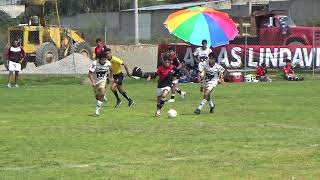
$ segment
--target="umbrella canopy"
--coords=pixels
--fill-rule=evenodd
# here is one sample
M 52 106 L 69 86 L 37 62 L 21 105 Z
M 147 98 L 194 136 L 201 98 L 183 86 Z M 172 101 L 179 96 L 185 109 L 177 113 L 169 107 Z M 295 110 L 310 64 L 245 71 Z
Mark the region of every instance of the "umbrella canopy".
M 234 39 L 238 33 L 237 27 L 234 22 L 230 18 L 228 14 L 204 7 L 194 7 L 182 10 L 170 14 L 164 24 L 170 33 L 185 41 L 195 45 L 201 46 L 202 40 L 206 39 L 208 43 L 208 46 L 216 47 L 222 45 L 229 44 L 229 41 Z

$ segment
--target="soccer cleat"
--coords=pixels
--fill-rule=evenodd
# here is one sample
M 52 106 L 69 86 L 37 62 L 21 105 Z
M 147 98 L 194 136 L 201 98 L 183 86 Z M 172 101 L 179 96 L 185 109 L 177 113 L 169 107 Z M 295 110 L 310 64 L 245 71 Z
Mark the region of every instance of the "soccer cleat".
M 131 107 L 136 104 L 132 99 L 130 99 L 128 105 L 130 107 Z
M 184 91 L 181 91 L 181 97 L 184 98 L 185 98 L 185 95 L 188 94 Z
M 161 111 L 159 110 L 157 110 L 155 114 L 155 117 L 159 117 L 161 115 Z
M 121 106 L 122 102 L 121 99 L 119 102 L 118 100 L 115 106 L 115 108 L 119 108 Z
M 95 115 L 96 116 L 100 116 L 100 114 L 99 110 L 96 110 Z
M 199 115 L 201 111 L 199 110 L 201 109 L 197 109 L 193 112 L 198 115 Z
M 175 102 L 175 99 L 172 99 L 168 100 L 169 103 L 171 103 Z
M 11 88 L 11 84 L 7 84 L 6 87 Z
M 19 88 L 19 85 L 17 84 L 14 85 L 16 86 L 14 87 Z

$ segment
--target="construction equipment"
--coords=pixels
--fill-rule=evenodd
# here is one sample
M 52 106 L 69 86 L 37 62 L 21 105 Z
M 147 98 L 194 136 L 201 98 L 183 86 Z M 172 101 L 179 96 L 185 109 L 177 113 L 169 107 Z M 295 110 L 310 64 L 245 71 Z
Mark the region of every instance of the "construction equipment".
M 92 59 L 92 49 L 88 43 L 85 40 L 82 33 L 72 29 L 68 28 L 64 28 L 60 27 L 60 22 L 58 13 L 57 2 L 55 1 L 56 5 L 55 9 L 55 13 L 58 20 L 58 25 L 52 26 L 47 24 L 45 17 L 44 7 L 46 2 L 54 0 L 24 0 L 23 2 L 25 5 L 25 11 L 24 18 L 25 24 L 20 24 L 17 26 L 9 28 L 9 43 L 13 42 L 14 39 L 18 40 L 24 49 L 26 53 L 26 60 L 30 62 L 34 62 L 36 66 L 42 65 L 56 61 L 65 57 L 72 53 L 79 53 L 84 55 Z

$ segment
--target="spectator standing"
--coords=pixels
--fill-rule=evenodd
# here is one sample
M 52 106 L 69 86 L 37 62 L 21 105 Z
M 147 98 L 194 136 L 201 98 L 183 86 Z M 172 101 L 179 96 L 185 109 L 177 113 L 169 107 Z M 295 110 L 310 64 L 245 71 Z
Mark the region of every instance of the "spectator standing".
M 14 40 L 11 46 L 8 48 L 6 56 L 7 60 L 7 63 L 9 71 L 8 82 L 7 87 L 9 88 L 13 87 L 11 85 L 11 81 L 13 74 L 14 72 L 15 74 L 14 85 L 15 87 L 19 87 L 17 83 L 19 77 L 19 73 L 21 70 L 21 65 L 24 59 L 25 55 L 25 53 L 22 47 L 20 47 L 18 40 Z

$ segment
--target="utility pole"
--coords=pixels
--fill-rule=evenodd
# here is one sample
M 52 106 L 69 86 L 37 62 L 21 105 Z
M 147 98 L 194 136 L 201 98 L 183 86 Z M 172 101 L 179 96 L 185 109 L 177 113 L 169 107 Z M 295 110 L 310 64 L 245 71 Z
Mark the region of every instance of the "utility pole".
M 134 14 L 135 30 L 135 44 L 138 45 L 139 45 L 139 30 L 138 15 L 138 0 L 134 0 Z

